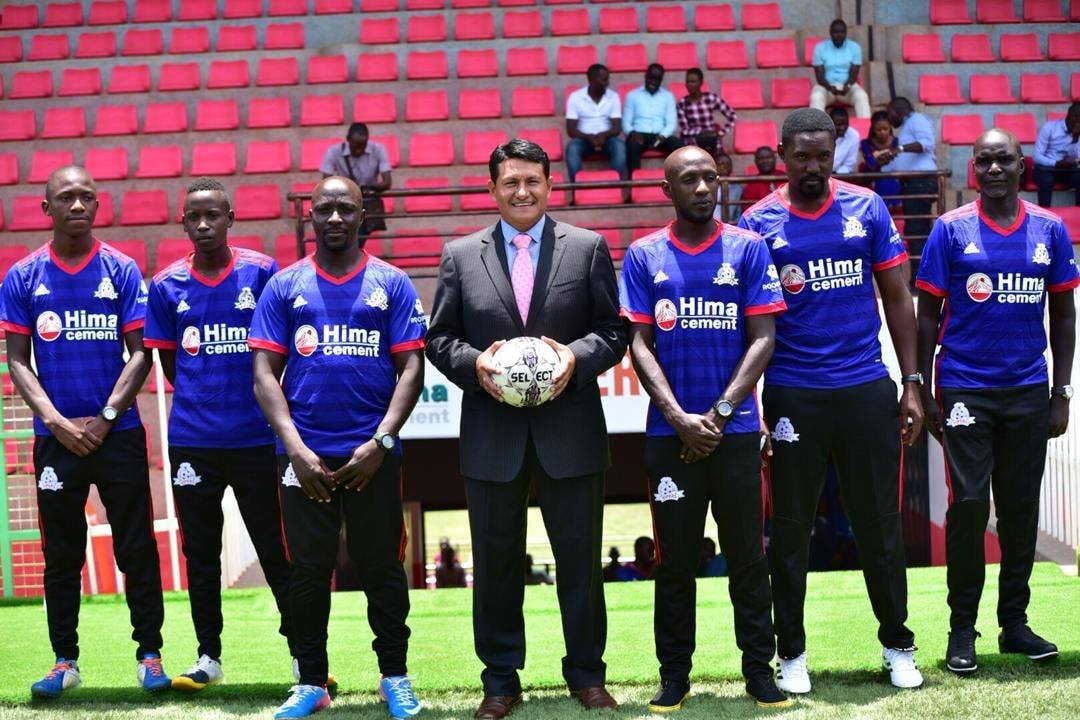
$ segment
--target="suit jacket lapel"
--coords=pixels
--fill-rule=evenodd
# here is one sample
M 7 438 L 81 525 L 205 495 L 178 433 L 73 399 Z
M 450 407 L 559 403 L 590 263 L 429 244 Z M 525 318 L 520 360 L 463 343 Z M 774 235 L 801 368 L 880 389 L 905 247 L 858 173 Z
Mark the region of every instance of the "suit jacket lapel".
M 502 234 L 500 224 L 496 222 L 484 243 L 481 253 L 481 258 L 500 298 L 508 310 L 520 332 L 524 331 L 517 305 L 509 277 L 504 247 L 505 241 Z
M 565 248 L 564 233 L 556 232 L 556 222 L 548 217 L 545 224 L 543 232 L 538 263 L 526 326 L 526 330 L 532 328 L 540 311 L 552 282 L 557 272 Z

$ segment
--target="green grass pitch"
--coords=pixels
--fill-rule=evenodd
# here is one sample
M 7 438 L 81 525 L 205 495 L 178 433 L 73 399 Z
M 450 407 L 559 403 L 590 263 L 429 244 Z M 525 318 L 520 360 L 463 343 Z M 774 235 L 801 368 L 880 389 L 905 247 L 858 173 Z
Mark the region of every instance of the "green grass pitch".
M 896 692 L 880 669 L 880 646 L 860 573 L 815 573 L 810 576 L 806 622 L 815 692 L 786 711 L 759 710 L 743 693 L 725 578 L 699 582 L 694 695 L 676 718 L 854 718 L 1050 720 L 1080 718 L 1080 579 L 1064 576 L 1055 565 L 1038 564 L 1032 580 L 1031 626 L 1061 646 L 1060 660 L 1037 666 L 1021 657 L 996 654 L 996 566 L 990 568 L 981 608 L 980 670 L 975 677 L 958 678 L 945 671 L 942 662 L 948 626 L 943 567 L 909 570 L 910 625 L 918 636 L 918 659 L 927 679 L 924 689 Z M 151 697 L 134 687 L 134 650 L 125 605 L 116 598 L 90 598 L 83 602 L 81 629 L 83 686 L 55 702 L 30 702 L 28 688 L 52 663 L 41 602 L 0 604 L 0 718 L 47 720 L 102 718 L 130 720 L 215 720 L 223 718 L 269 718 L 291 684 L 289 653 L 276 631 L 275 609 L 268 590 L 225 592 L 224 665 L 227 683 L 188 697 L 172 692 Z M 609 627 L 606 657 L 610 687 L 623 707 L 616 713 L 587 714 L 566 694 L 559 668 L 563 649 L 554 587 L 531 587 L 526 594 L 528 654 L 525 672 L 526 704 L 512 716 L 518 720 L 651 717 L 645 707 L 656 686 L 656 665 L 652 635 L 652 582 L 606 585 Z M 472 652 L 470 590 L 413 591 L 412 595 L 410 669 L 426 708 L 421 717 L 442 720 L 471 718 L 479 699 L 479 664 Z M 330 633 L 330 665 L 342 688 L 331 707 L 317 717 L 365 720 L 388 717 L 374 690 L 377 675 L 362 593 L 341 593 L 334 596 Z M 166 601 L 164 665 L 171 674 L 181 673 L 194 659 L 195 642 L 184 594 L 168 594 Z

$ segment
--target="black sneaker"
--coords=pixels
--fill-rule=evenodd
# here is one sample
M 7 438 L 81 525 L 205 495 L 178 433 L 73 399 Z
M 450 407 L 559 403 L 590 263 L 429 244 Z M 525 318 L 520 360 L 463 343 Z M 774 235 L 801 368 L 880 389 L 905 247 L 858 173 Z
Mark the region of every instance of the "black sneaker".
M 784 708 L 792 705 L 793 701 L 780 691 L 771 675 L 754 675 L 746 680 L 746 691 L 756 702 L 758 706 L 769 708 Z
M 690 684 L 686 681 L 662 680 L 658 691 L 650 701 L 648 708 L 650 712 L 660 713 L 673 712 L 681 709 L 683 704 L 690 694 Z
M 958 674 L 964 674 L 973 672 L 978 668 L 977 663 L 975 645 L 976 638 L 981 636 L 972 626 L 951 631 L 949 635 L 946 656 L 947 669 Z
M 1000 653 L 1014 653 L 1023 654 L 1033 660 L 1047 660 L 1058 656 L 1058 647 L 1034 633 L 1028 625 L 1024 624 L 1002 630 L 998 639 Z

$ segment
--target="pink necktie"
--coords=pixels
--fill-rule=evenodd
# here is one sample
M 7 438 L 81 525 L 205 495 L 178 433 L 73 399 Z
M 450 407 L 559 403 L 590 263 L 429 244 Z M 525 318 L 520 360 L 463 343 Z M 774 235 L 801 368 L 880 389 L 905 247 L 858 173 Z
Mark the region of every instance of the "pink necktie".
M 511 270 L 511 280 L 516 301 L 523 324 L 526 324 L 530 306 L 534 280 L 532 261 L 528 251 L 528 248 L 532 240 L 528 234 L 518 234 L 513 240 L 513 245 L 517 250 Z

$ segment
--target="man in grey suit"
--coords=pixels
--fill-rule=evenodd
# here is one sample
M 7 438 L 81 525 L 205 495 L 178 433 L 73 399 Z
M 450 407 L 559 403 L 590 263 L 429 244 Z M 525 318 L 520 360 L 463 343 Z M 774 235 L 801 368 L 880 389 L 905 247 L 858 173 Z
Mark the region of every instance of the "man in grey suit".
M 605 688 L 606 619 L 600 559 L 605 470 L 610 464 L 606 427 L 596 378 L 623 357 L 628 339 L 619 315 L 616 277 L 606 242 L 596 233 L 555 221 L 545 214 L 551 187 L 549 159 L 543 149 L 531 142 L 516 139 L 494 149 L 489 162 L 489 188 L 502 216 L 497 224 L 444 246 L 427 344 L 427 358 L 464 391 L 460 432 L 460 467 L 465 479 L 474 557 L 474 636 L 477 655 L 485 665 L 482 675 L 485 696 L 476 718 L 504 718 L 522 701 L 518 671 L 524 667 L 525 645 L 523 609 L 526 512 L 533 480 L 557 564 L 557 589 L 566 648 L 562 671 L 571 692 L 589 709 L 617 706 Z M 556 350 L 560 359 L 553 399 L 537 408 L 515 408 L 502 402 L 500 390 L 491 380 L 494 353 L 506 339 L 518 336 L 540 336 Z

